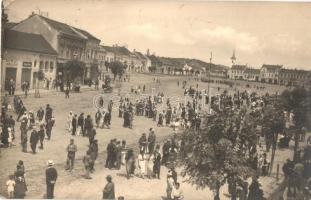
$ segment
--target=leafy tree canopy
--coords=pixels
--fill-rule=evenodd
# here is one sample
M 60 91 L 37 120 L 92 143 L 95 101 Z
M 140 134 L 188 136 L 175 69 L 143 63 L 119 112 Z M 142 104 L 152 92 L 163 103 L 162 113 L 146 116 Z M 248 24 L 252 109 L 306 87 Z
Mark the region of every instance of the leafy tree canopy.
M 64 71 L 67 75 L 67 77 L 69 80 L 73 80 L 77 78 L 78 77 L 82 77 L 85 67 L 85 63 L 81 61 L 75 60 L 69 60 L 64 66 Z

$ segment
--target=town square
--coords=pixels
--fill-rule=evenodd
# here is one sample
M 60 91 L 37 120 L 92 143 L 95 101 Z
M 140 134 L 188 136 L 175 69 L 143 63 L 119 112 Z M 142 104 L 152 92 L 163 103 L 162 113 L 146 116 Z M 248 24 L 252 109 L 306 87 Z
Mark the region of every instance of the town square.
M 246 33 L 236 34 L 227 29 L 216 28 L 203 32 L 212 39 L 206 44 L 204 58 L 191 54 L 192 42 L 179 35 L 171 40 L 176 46 L 155 43 L 164 40 L 151 25 L 153 21 L 150 16 L 159 17 L 157 12 L 143 13 L 152 7 L 159 12 L 167 6 L 177 13 L 200 19 L 201 5 L 207 9 L 218 8 L 217 17 L 224 7 L 240 10 L 244 5 L 225 3 L 217 5 L 210 2 L 171 2 L 153 1 L 149 2 L 137 1 L 134 5 L 124 1 L 39 1 L 33 0 L 33 5 L 26 5 L 24 1 L 8 1 L 2 2 L 1 125 L 0 164 L 0 198 L 24 199 L 154 199 L 177 200 L 185 199 L 212 200 L 228 199 L 237 200 L 261 200 L 265 199 L 304 200 L 311 199 L 311 66 L 300 53 L 300 49 L 310 50 L 293 42 L 297 56 L 279 60 L 277 52 L 273 58 L 267 53 L 260 54 L 260 62 L 251 59 L 255 50 L 247 48 L 255 43 Z M 102 23 L 103 29 L 83 22 L 91 16 L 104 17 L 115 16 L 116 8 L 123 10 L 124 18 L 143 15 L 145 24 L 140 29 L 137 24 L 130 26 L 125 36 L 117 30 L 108 32 L 109 26 L 122 30 L 123 20 L 119 19 L 110 24 Z M 311 17 L 300 5 L 289 3 L 284 7 L 280 4 L 282 16 L 290 15 L 294 17 L 297 9 Z M 234 34 L 240 42 L 233 45 L 225 39 L 217 43 L 218 38 L 228 38 L 228 34 Z M 66 6 L 79 12 L 66 17 L 58 10 Z M 267 9 L 268 16 L 275 8 L 269 4 L 258 5 L 258 9 Z M 305 28 L 298 19 L 291 21 L 301 33 Z M 174 19 L 173 14 L 161 16 L 168 23 Z M 106 10 L 105 14 L 88 13 L 90 8 L 95 11 Z M 178 49 L 178 45 L 186 45 L 182 52 L 168 49 Z M 141 23 L 141 18 L 124 21 Z M 216 49 L 225 43 L 230 49 Z M 176 20 L 176 29 L 184 25 Z M 274 22 L 261 22 L 267 26 L 272 26 Z M 143 39 L 135 47 L 136 37 Z M 131 34 L 133 26 L 139 35 Z M 223 51 L 226 57 L 226 61 L 221 60 Z M 107 30 L 105 34 L 99 34 L 102 29 Z M 186 13 L 195 10 L 199 13 Z M 247 5 L 252 10 L 254 5 Z M 99 17 L 96 22 L 101 25 Z M 275 19 L 282 20 L 279 15 Z

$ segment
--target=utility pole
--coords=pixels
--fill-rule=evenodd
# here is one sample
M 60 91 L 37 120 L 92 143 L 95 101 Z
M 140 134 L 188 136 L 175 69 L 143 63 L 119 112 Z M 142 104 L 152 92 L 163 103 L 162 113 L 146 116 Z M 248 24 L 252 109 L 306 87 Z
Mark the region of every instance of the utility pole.
M 209 71 L 208 86 L 208 96 L 209 100 L 208 105 L 208 111 L 210 114 L 211 108 L 211 94 L 210 90 L 211 91 L 210 87 L 211 81 L 210 83 L 211 79 L 210 81 L 211 73 L 212 58 L 212 51 L 210 54 L 210 60 Z

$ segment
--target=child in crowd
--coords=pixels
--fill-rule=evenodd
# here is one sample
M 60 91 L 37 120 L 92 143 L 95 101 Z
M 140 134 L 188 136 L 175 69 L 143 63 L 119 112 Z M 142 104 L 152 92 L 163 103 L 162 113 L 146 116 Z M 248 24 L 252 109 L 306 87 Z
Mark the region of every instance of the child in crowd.
M 8 196 L 9 199 L 13 199 L 14 197 L 14 190 L 15 184 L 14 177 L 15 176 L 11 175 L 10 174 L 9 179 L 6 183 L 7 186 Z

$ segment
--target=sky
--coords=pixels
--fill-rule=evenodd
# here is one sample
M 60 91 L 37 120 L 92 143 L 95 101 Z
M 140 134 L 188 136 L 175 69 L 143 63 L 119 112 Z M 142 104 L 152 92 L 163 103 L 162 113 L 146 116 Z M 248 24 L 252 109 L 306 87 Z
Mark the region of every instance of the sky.
M 38 13 L 38 9 L 48 13 L 49 18 L 86 30 L 100 39 L 104 45 L 125 45 L 131 50 L 135 49 L 144 53 L 148 50 L 158 56 L 196 58 L 209 62 L 212 51 L 212 62 L 229 66 L 231 62 L 230 58 L 235 50 L 237 60 L 235 64 L 246 64 L 251 67 L 259 68 L 264 64 L 281 64 L 286 68 L 295 68 L 311 70 L 311 3 L 243 2 L 216 2 L 169 0 L 87 0 L 3 0 L 10 21 L 18 22 L 28 17 L 33 11 Z

